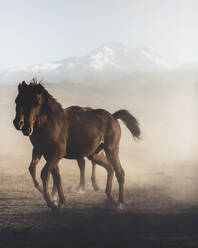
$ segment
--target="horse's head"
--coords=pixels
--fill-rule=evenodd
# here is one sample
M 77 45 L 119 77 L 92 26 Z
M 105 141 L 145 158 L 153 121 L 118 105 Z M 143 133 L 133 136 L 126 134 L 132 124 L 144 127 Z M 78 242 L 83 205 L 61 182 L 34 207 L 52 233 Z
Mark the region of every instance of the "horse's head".
M 18 94 L 15 100 L 16 108 L 15 107 L 16 113 L 15 118 L 13 122 L 14 125 L 17 130 L 21 130 L 24 124 L 23 105 L 22 107 L 22 91 L 23 85 L 26 83 L 24 82 L 23 82 L 18 85 Z
M 31 136 L 34 130 L 34 127 L 39 115 L 41 111 L 41 107 L 44 101 L 44 99 L 42 91 L 43 87 L 40 83 L 38 84 L 34 82 L 29 84 L 27 84 L 24 82 L 21 83 L 23 84 L 19 84 L 18 89 L 18 95 L 15 101 L 16 103 L 16 116 L 14 121 L 13 122 L 16 129 L 20 130 L 22 129 L 23 134 L 27 136 Z

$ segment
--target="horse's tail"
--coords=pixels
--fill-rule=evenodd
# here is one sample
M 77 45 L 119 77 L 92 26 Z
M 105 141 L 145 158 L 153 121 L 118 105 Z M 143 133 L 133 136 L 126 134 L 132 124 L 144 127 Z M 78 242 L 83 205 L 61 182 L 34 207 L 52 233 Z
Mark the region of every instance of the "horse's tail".
M 130 131 L 132 134 L 134 138 L 140 138 L 141 131 L 140 130 L 138 120 L 126 110 L 118 110 L 120 111 L 116 111 L 113 115 L 114 118 L 117 119 L 121 119 Z

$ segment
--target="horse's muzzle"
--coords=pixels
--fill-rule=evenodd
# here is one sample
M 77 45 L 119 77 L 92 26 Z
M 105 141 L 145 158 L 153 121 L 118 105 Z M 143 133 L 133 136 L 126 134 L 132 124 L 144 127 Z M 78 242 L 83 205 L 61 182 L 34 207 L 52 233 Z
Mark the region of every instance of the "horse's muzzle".
M 17 130 L 22 130 L 23 126 L 24 126 L 24 122 L 20 120 L 15 119 L 13 122 L 14 125 Z
M 25 136 L 31 136 L 33 132 L 33 129 L 31 127 L 27 127 L 23 126 L 22 131 Z

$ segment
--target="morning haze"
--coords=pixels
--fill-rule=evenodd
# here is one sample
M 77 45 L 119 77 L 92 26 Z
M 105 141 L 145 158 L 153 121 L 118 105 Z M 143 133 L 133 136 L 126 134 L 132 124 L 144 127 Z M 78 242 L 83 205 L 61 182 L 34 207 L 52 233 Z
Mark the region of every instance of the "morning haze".
M 1 32 L 0 51 L 0 110 L 1 114 L 0 129 L 0 157 L 1 177 L 11 178 L 12 182 L 17 185 L 17 190 L 6 184 L 2 185 L 1 192 L 23 198 L 23 204 L 29 205 L 26 212 L 31 213 L 43 209 L 43 200 L 33 186 L 28 170 L 31 159 L 32 146 L 29 141 L 20 131 L 16 131 L 12 122 L 15 116 L 15 104 L 14 100 L 18 93 L 17 89 L 18 83 L 24 80 L 28 81 L 35 77 L 43 81 L 43 85 L 65 108 L 71 105 L 76 105 L 97 108 L 103 108 L 112 113 L 120 109 L 126 109 L 138 119 L 142 133 L 140 140 L 135 141 L 123 123 L 119 121 L 122 131 L 120 150 L 120 157 L 126 176 L 126 199 L 128 203 L 127 210 L 133 213 L 183 213 L 198 206 L 198 157 L 197 153 L 198 143 L 197 131 L 198 117 L 197 109 L 198 75 L 198 35 L 197 31 L 198 17 L 198 2 L 194 0 L 184 1 L 141 0 L 105 1 L 78 0 L 68 1 L 60 0 L 52 1 L 42 0 L 29 1 L 21 0 L 15 1 L 7 0 L 0 3 L 0 28 Z M 86 193 L 79 196 L 75 189 L 79 183 L 79 170 L 75 160 L 61 160 L 60 167 L 64 191 L 68 198 L 67 208 L 76 208 L 81 210 L 87 207 L 102 206 L 105 195 L 106 171 L 97 165 L 97 178 L 101 191 L 93 193 L 90 181 L 92 167 L 90 161 L 86 160 Z M 38 206 L 31 205 L 30 195 L 39 202 Z M 43 158 L 38 169 L 39 174 L 44 164 Z M 117 190 L 116 179 L 112 188 Z M 9 223 L 4 222 L 9 228 Z

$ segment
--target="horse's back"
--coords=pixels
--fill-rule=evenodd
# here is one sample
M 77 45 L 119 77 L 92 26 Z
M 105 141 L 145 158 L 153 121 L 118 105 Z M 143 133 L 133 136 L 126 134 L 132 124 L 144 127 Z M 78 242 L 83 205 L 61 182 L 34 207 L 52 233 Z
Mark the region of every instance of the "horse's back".
M 88 107 L 82 107 L 75 105 L 68 107 L 64 109 L 64 112 L 67 113 L 67 112 L 72 113 L 73 112 L 74 113 L 78 112 L 87 111 L 94 110 L 92 108 Z
M 97 127 L 101 127 L 102 124 L 104 129 L 104 126 L 108 121 L 115 120 L 109 112 L 103 109 L 93 109 L 88 107 L 72 106 L 65 109 L 64 108 L 67 123 L 69 124 L 70 128 L 77 125 L 80 129 L 80 127 L 82 128 L 85 126 L 89 126 L 93 124 L 93 126 Z

